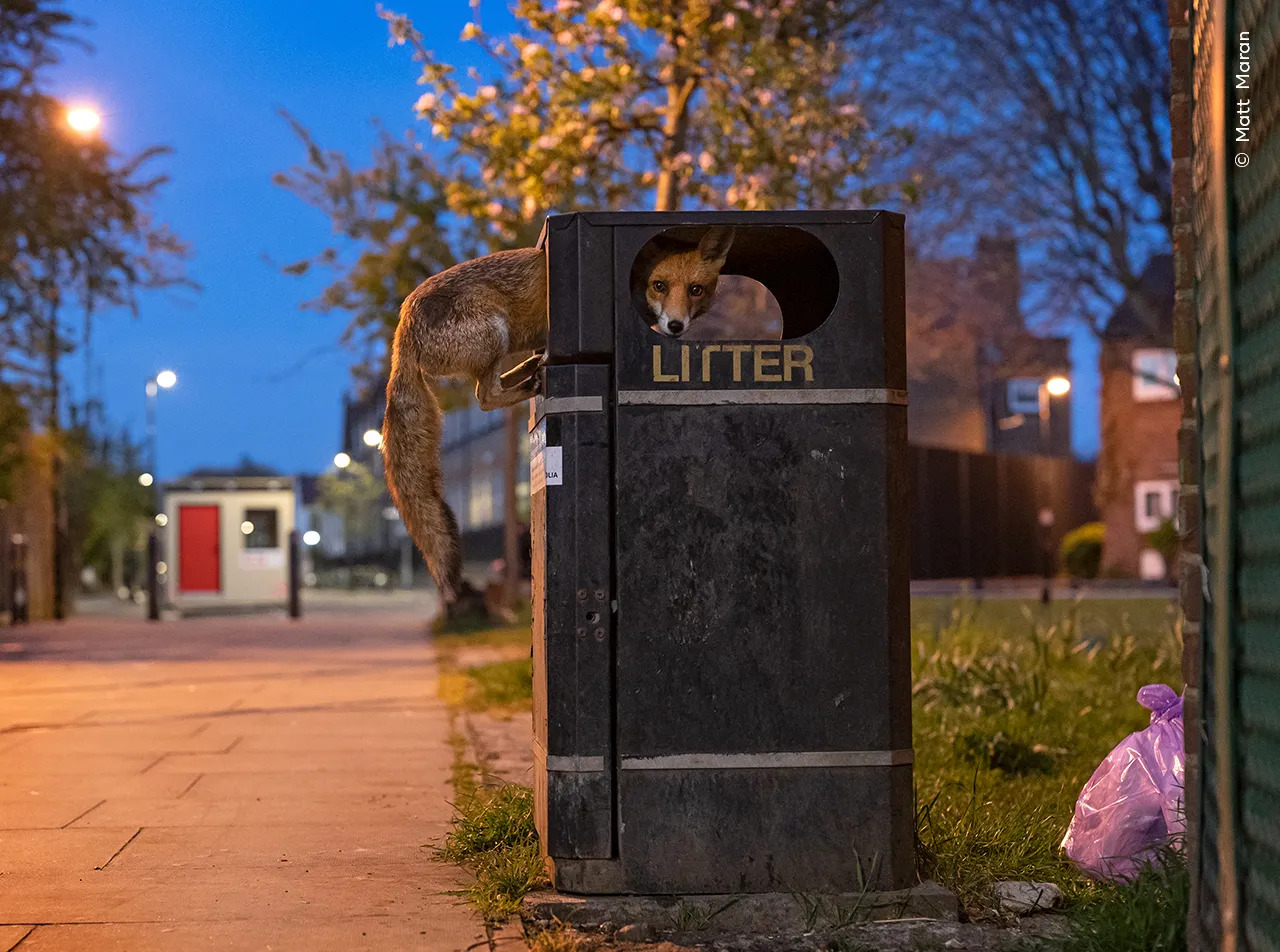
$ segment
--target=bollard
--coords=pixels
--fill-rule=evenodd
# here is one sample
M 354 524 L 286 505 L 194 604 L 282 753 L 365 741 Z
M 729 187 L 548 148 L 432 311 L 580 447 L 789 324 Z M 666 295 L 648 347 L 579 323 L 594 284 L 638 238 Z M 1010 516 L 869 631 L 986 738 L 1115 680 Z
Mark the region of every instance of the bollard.
M 554 885 L 565 892 L 593 894 L 707 894 L 901 889 L 914 883 L 909 627 L 909 520 L 902 217 L 881 211 L 585 214 L 550 216 L 539 241 L 547 256 L 549 318 L 547 361 L 530 419 L 534 634 L 534 817 Z M 713 223 L 737 228 L 721 277 L 739 274 L 764 284 L 783 315 L 782 339 L 708 341 L 660 336 L 643 311 L 652 239 L 693 242 Z
M 149 621 L 156 621 L 160 620 L 159 601 L 159 575 L 158 571 L 159 555 L 159 541 L 157 535 L 154 531 L 149 534 L 147 541 L 147 616 Z
M 296 619 L 301 617 L 300 595 L 301 581 L 301 561 L 300 534 L 298 530 L 294 528 L 289 535 L 288 570 L 288 609 L 290 617 Z
M 26 568 L 26 550 L 25 537 L 16 534 L 13 539 L 11 575 L 11 615 L 10 620 L 13 625 L 29 622 L 29 598 Z

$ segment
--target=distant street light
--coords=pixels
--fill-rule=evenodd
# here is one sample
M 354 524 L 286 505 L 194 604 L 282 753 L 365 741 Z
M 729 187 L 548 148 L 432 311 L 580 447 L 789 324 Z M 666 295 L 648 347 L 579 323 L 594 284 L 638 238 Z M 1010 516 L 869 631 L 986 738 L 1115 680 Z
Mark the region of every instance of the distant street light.
M 320 541 L 320 534 L 314 530 L 308 530 L 303 536 L 303 542 L 309 546 L 316 546 Z
M 380 432 L 373 429 L 368 429 L 363 435 L 363 440 L 366 445 L 372 447 L 380 447 L 382 440 L 382 436 Z
M 240 531 L 246 536 L 250 535 L 254 530 L 254 526 L 252 522 L 248 521 L 241 522 Z
M 169 389 L 175 386 L 177 381 L 177 374 L 171 370 L 163 370 L 147 380 L 145 390 L 147 398 L 147 428 L 149 463 L 152 473 L 157 472 L 156 421 L 156 398 L 160 389 Z
M 96 131 L 101 126 L 101 114 L 93 108 L 88 106 L 76 106 L 68 109 L 65 116 L 68 126 L 78 133 L 87 135 Z
M 144 472 L 138 476 L 139 483 L 144 487 L 150 487 L 154 481 L 152 474 L 148 472 Z
M 344 469 L 348 467 L 352 461 L 350 456 L 344 452 L 340 452 L 334 456 L 333 462 L 335 466 L 340 469 Z
M 166 513 L 158 513 L 155 517 L 156 526 L 163 527 L 167 526 L 168 520 Z
M 1071 381 L 1066 377 L 1059 374 L 1049 378 L 1040 385 L 1038 393 L 1040 433 L 1040 452 L 1047 455 L 1051 454 L 1050 443 L 1051 434 L 1050 429 L 1050 398 L 1064 396 L 1071 390 Z

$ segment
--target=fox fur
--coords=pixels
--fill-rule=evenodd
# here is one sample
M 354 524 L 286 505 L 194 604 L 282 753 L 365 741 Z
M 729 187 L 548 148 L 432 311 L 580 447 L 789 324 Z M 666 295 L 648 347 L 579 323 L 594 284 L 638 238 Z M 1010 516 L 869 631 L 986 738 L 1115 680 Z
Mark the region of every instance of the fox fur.
M 451 606 L 463 593 L 461 539 L 456 518 L 445 501 L 440 457 L 444 414 L 429 384 L 436 377 L 459 376 L 476 380 L 475 395 L 483 410 L 507 408 L 533 397 L 539 389 L 548 329 L 545 253 L 537 248 L 497 252 L 453 267 L 422 282 L 403 302 L 393 344 L 381 446 L 389 489 L 412 540 L 421 551 L 444 602 Z M 658 331 L 677 337 L 709 306 L 732 239 L 732 229 L 712 227 L 696 247 L 663 248 L 642 264 L 646 274 L 645 301 Z M 535 354 L 504 374 L 500 369 L 511 357 L 531 351 Z

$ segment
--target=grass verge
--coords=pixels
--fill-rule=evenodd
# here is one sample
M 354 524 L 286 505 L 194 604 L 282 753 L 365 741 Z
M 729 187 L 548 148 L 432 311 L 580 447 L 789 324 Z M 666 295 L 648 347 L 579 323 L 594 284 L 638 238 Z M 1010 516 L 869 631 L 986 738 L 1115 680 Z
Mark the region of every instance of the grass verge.
M 1189 899 L 1189 874 L 1182 854 L 1172 849 L 1164 851 L 1157 865 L 1147 866 L 1131 884 L 1120 886 L 1099 886 L 1093 898 L 1070 911 L 1072 929 L 1069 936 L 1055 940 L 1043 940 L 1037 945 L 1027 944 L 1017 948 L 1019 952 L 1183 952 L 1187 947 L 1186 919 Z
M 514 784 L 489 785 L 479 782 L 477 766 L 467 760 L 465 739 L 456 729 L 453 735 L 454 759 L 452 779 L 455 792 L 454 813 L 451 828 L 437 852 L 438 858 L 461 866 L 474 876 L 474 882 L 461 893 L 487 923 L 500 923 L 517 913 L 521 899 L 531 890 L 545 884 L 547 880 L 533 819 L 532 789 Z
M 1069 866 L 1059 847 L 1082 786 L 1109 751 L 1127 735 L 1148 725 L 1149 713 L 1135 702 L 1142 685 L 1162 681 L 1181 691 L 1179 632 L 1175 606 L 1163 599 L 1068 601 L 1043 608 L 1034 602 L 921 599 L 913 600 L 913 728 L 916 757 L 918 872 L 956 891 L 971 918 L 996 917 L 993 882 L 1008 879 L 1051 881 L 1063 887 L 1069 906 L 1083 909 L 1102 901 L 1120 901 L 1126 894 L 1096 884 Z
M 1156 952 L 1177 948 L 1186 913 L 1186 872 L 1175 860 L 1124 888 L 1097 884 L 1070 867 L 1059 848 L 1081 788 L 1105 755 L 1129 733 L 1147 726 L 1149 714 L 1135 702 L 1139 687 L 1159 681 L 1181 691 L 1181 647 L 1175 607 L 1166 599 L 1075 599 L 1044 607 L 1029 601 L 919 598 L 912 604 L 913 710 L 919 875 L 955 890 L 971 919 L 998 918 L 992 885 L 1003 879 L 1052 881 L 1063 888 L 1075 929 L 1070 940 L 1042 945 L 1063 952 Z M 487 919 L 512 914 L 524 893 L 542 881 L 528 788 L 479 788 L 470 767 L 470 787 L 458 785 L 458 817 L 443 855 L 475 871 L 478 881 L 468 896 Z M 471 709 L 528 708 L 532 669 L 526 657 L 453 670 L 452 703 Z M 496 647 L 528 644 L 528 628 L 513 626 L 436 639 L 448 653 L 473 645 Z

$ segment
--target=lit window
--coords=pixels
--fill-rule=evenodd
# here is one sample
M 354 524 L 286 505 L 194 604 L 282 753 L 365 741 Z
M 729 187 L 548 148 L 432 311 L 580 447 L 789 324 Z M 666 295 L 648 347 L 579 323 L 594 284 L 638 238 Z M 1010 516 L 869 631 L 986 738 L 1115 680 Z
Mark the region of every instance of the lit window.
M 1139 349 L 1134 351 L 1132 360 L 1133 400 L 1141 402 L 1148 402 L 1177 399 L 1179 393 L 1177 381 L 1177 355 L 1173 349 Z
M 244 549 L 272 549 L 279 548 L 278 521 L 278 509 L 246 509 L 241 529 L 244 534 Z
M 468 513 L 468 521 L 470 528 L 482 528 L 493 524 L 495 520 L 495 500 L 493 490 L 493 483 L 487 474 L 476 474 L 472 480 L 470 489 Z
M 1040 399 L 1039 390 L 1041 382 L 1039 378 L 1015 378 L 1008 381 L 1007 388 L 1007 395 L 1008 411 L 1012 414 L 1039 415 L 1040 410 Z
M 1155 531 L 1167 520 L 1172 520 L 1175 510 L 1175 503 L 1177 492 L 1177 482 L 1173 480 L 1150 480 L 1137 482 L 1134 487 L 1135 511 L 1135 528 L 1140 532 L 1145 533 Z

